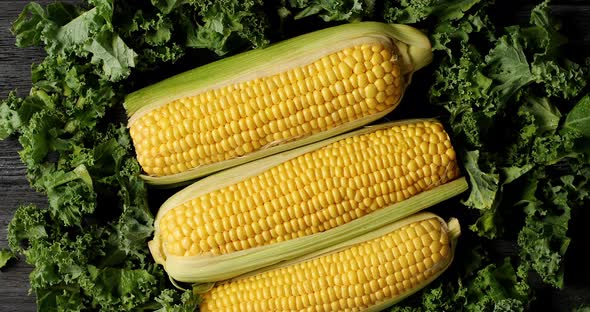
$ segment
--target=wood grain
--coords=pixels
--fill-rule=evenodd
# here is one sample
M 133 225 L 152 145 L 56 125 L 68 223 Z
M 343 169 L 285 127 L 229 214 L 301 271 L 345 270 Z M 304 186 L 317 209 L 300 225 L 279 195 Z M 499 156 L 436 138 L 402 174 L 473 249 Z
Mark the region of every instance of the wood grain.
M 17 49 L 14 45 L 14 38 L 10 32 L 10 25 L 26 5 L 27 1 L 0 1 L 0 98 L 6 97 L 9 92 L 16 89 L 19 95 L 26 95 L 31 86 L 30 70 L 32 62 L 40 62 L 44 54 L 41 49 Z M 46 207 L 46 197 L 31 190 L 25 175 L 25 168 L 16 152 L 21 149 L 18 142 L 14 137 L 0 142 L 0 248 L 7 248 L 7 226 L 14 212 L 19 205 L 31 203 Z M 0 272 L 0 311 L 36 311 L 34 295 L 28 295 L 29 289 L 28 276 L 32 268 L 25 263 L 23 259 L 19 259 L 15 264 L 7 267 Z M 45 4 L 51 1 L 38 1 Z
M 16 89 L 19 95 L 25 95 L 31 86 L 30 75 L 31 63 L 40 62 L 45 54 L 40 48 L 18 49 L 14 46 L 14 39 L 10 32 L 10 24 L 18 15 L 29 0 L 0 0 L 0 98 L 6 97 L 9 92 Z M 0 248 L 7 247 L 7 226 L 15 210 L 19 205 L 32 203 L 41 206 L 47 206 L 46 197 L 31 190 L 25 176 L 25 171 L 18 155 L 21 146 L 14 137 L 0 142 Z M 590 10 L 590 2 L 586 0 L 557 1 L 553 8 L 554 15 L 563 21 L 563 30 L 570 39 L 569 53 L 575 56 L 587 55 L 590 50 Z M 36 310 L 34 295 L 28 295 L 28 275 L 32 268 L 21 259 L 0 272 L 0 311 L 14 311 L 27 312 Z M 570 281 L 568 286 L 562 291 L 544 289 L 539 293 L 540 301 L 538 308 L 563 311 L 569 311 L 580 302 L 590 303 L 589 269 L 578 275 L 575 269 L 566 270 L 566 281 Z M 566 263 L 570 268 L 582 264 L 578 258 L 588 259 L 587 242 L 579 239 L 587 232 L 578 221 L 570 230 L 575 239 L 570 247 Z M 528 19 L 528 15 L 532 6 L 530 0 L 497 0 L 498 5 L 502 7 L 510 7 L 510 13 L 502 20 L 502 24 L 509 24 Z M 515 253 L 513 242 L 495 242 L 494 248 L 505 254 Z M 588 221 L 588 213 L 582 214 L 576 216 Z M 36 0 L 43 5 L 54 1 L 48 0 Z

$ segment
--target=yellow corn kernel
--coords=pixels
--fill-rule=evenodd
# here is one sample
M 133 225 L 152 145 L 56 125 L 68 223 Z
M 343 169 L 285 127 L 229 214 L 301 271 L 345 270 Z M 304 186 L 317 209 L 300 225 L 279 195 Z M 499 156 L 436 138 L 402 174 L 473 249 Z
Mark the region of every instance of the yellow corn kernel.
M 330 311 L 360 311 L 377 306 L 384 308 L 395 303 L 414 291 L 425 286 L 447 268 L 452 259 L 452 254 L 451 235 L 458 235 L 458 229 L 450 230 L 445 223 L 434 215 L 427 214 L 431 216 L 411 223 L 373 239 L 307 260 L 291 263 L 259 273 L 220 284 L 202 295 L 201 311 L 263 311 L 267 310 Z
M 337 126 L 386 111 L 398 103 L 402 93 L 403 77 L 398 74 L 400 65 L 394 47 L 377 42 L 347 48 L 349 55 L 360 55 L 360 59 L 348 56 L 340 51 L 326 55 L 308 64 L 280 73 L 244 82 L 231 84 L 199 94 L 179 99 L 151 110 L 130 124 L 130 132 L 140 164 L 147 175 L 158 176 L 179 173 L 202 166 L 231 159 L 258 151 L 267 147 L 285 143 L 331 129 Z M 248 136 L 249 131 L 256 130 L 261 124 L 256 120 L 265 115 L 270 122 L 266 136 Z M 340 96 L 355 95 L 354 101 L 339 101 L 340 106 L 331 105 L 332 101 Z M 377 90 L 391 90 L 387 97 L 383 95 L 377 96 Z M 290 117 L 300 112 L 304 112 L 303 116 L 291 119 Z M 192 150 L 203 151 L 197 155 Z M 251 140 L 242 140 L 245 135 Z M 384 60 L 383 54 L 390 56 Z M 364 100 L 371 98 L 366 104 Z M 294 131 L 286 131 L 289 127 Z
M 284 162 L 234 184 L 191 198 L 164 212 L 159 222 L 159 227 L 169 229 L 182 228 L 183 232 L 158 232 L 165 254 L 179 256 L 218 255 L 274 243 L 325 231 L 356 219 L 374 211 L 405 200 L 412 196 L 456 179 L 460 174 L 454 153 L 448 137 L 439 123 L 431 119 L 396 125 L 364 134 L 349 136 Z M 191 211 L 192 222 L 188 222 L 185 211 Z M 292 224 L 306 224 L 303 231 Z M 433 162 L 442 156 L 446 157 L 438 163 Z M 249 231 L 255 224 L 258 232 Z M 199 227 L 206 227 L 208 231 L 200 231 Z M 184 238 L 189 238 L 191 243 L 187 244 Z M 222 223 L 226 226 L 213 226 Z

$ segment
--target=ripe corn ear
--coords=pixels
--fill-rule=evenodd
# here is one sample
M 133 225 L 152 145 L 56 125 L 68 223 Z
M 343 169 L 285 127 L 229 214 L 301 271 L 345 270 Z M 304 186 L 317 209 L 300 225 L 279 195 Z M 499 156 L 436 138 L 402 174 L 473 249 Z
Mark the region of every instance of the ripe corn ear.
M 426 36 L 410 26 L 366 22 L 339 26 L 322 30 L 285 41 L 264 49 L 252 51 L 224 59 L 181 74 L 128 95 L 124 103 L 129 116 L 129 127 L 139 162 L 145 173 L 144 178 L 151 184 L 175 184 L 256 159 L 333 136 L 361 126 L 384 116 L 397 106 L 413 72 L 427 64 L 431 58 L 430 44 Z
M 428 213 L 421 213 L 402 220 L 353 240 L 314 254 L 237 278 L 217 285 L 203 295 L 200 311 L 378 311 L 392 305 L 422 288 L 437 277 L 451 264 L 457 239 L 460 233 L 460 227 L 457 219 L 451 219 L 448 224 L 435 215 Z
M 204 283 L 226 279 L 333 245 L 382 226 L 460 193 L 467 188 L 465 180 L 461 178 L 452 145 L 441 124 L 434 120 L 408 120 L 369 127 L 233 168 L 200 180 L 176 194 L 162 205 L 156 219 L 154 240 L 149 243 L 155 261 L 164 265 L 169 275 L 180 281 Z

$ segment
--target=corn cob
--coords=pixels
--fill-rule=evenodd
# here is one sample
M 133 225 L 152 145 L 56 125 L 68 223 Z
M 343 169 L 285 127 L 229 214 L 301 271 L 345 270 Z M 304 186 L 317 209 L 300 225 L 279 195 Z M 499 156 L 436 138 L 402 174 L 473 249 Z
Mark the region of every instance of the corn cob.
M 124 102 L 130 118 L 128 123 L 138 159 L 145 173 L 144 177 L 149 183 L 158 184 L 178 183 L 269 155 L 336 135 L 378 119 L 390 112 L 397 106 L 413 72 L 428 63 L 431 59 L 430 44 L 423 34 L 408 26 L 383 24 L 370 22 L 338 26 L 288 40 L 265 49 L 248 52 L 206 65 L 130 94 Z
M 377 311 L 390 306 L 422 288 L 442 273 L 451 264 L 455 244 L 460 232 L 458 220 L 453 219 L 447 224 L 437 216 L 429 213 L 421 213 L 325 251 L 270 268 L 217 285 L 203 295 L 200 311 L 363 311 L 370 310 Z
M 154 240 L 149 243 L 156 262 L 163 264 L 169 275 L 180 281 L 205 283 L 225 279 L 296 256 L 348 239 L 371 229 L 391 222 L 455 195 L 467 189 L 465 179 L 457 179 L 460 175 L 451 143 L 441 124 L 434 120 L 411 120 L 373 126 L 273 156 L 222 172 L 199 181 L 179 192 L 162 205 L 156 219 Z M 254 255 L 267 252 L 265 257 Z M 317 243 L 315 237 L 322 238 Z

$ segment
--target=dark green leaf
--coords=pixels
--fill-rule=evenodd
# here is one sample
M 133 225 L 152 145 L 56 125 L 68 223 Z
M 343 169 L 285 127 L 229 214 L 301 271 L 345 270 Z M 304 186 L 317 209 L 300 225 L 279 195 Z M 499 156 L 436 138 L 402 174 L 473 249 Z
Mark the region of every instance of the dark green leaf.
M 0 269 L 1 269 L 7 265 L 7 264 L 10 260 L 15 258 L 15 256 L 13 252 L 7 249 L 1 249 L 0 252 Z
M 102 69 L 108 80 L 117 81 L 128 76 L 130 72 L 130 68 L 135 67 L 135 61 L 137 54 L 125 44 L 121 38 L 117 35 L 108 33 L 104 33 L 99 36 L 95 37 L 91 42 L 85 45 L 85 50 L 86 50 L 92 53 L 92 57 L 91 62 L 98 65 L 102 65 Z
M 587 94 L 577 103 L 567 115 L 563 127 L 567 129 L 572 130 L 581 134 L 587 138 L 590 138 L 590 94 Z
M 526 99 L 527 102 L 522 108 L 523 111 L 531 114 L 534 118 L 534 122 L 537 128 L 537 135 L 548 131 L 553 132 L 558 128 L 561 117 L 561 113 L 559 111 L 556 106 L 552 105 L 547 98 L 537 98 L 531 96 Z
M 37 46 L 41 44 L 42 40 L 42 34 L 52 27 L 51 22 L 47 21 L 45 17 L 45 13 L 42 7 L 38 3 L 32 2 L 27 4 L 16 20 L 14 22 L 11 29 L 16 38 L 16 45 L 19 47 Z
M 16 97 L 14 93 L 10 93 L 8 98 L 0 102 L 0 140 L 4 139 L 16 132 L 22 126 L 22 122 L 18 113 L 18 112 L 11 108 L 19 105 L 22 100 Z
M 466 205 L 479 209 L 488 209 L 492 207 L 498 190 L 499 178 L 498 174 L 494 173 L 486 173 L 481 170 L 479 165 L 480 151 L 468 151 L 465 156 L 465 168 L 469 176 L 471 191 L 468 198 L 465 202 Z

